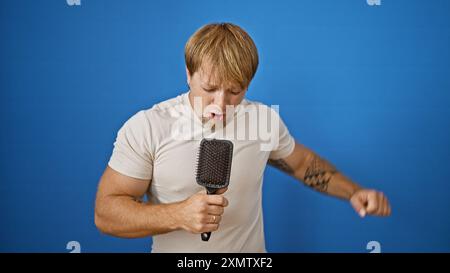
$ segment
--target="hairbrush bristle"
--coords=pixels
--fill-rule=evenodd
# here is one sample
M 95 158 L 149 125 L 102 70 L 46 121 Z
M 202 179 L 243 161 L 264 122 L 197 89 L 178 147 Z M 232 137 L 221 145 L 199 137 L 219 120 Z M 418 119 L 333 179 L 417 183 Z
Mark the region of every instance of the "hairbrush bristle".
M 216 189 L 223 188 L 228 186 L 230 177 L 233 149 L 233 143 L 227 140 L 209 139 L 204 139 L 201 141 L 197 161 L 197 165 L 196 180 L 198 184 L 207 188 Z

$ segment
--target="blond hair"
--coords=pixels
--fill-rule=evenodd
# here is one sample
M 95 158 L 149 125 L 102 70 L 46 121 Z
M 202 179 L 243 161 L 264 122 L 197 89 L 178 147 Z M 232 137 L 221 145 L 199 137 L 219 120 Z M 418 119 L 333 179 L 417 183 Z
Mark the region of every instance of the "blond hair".
M 216 83 L 220 85 L 231 84 L 237 84 L 243 89 L 247 89 L 255 74 L 258 66 L 258 53 L 255 45 L 248 33 L 238 26 L 230 23 L 214 23 L 203 26 L 199 29 L 190 37 L 185 46 L 185 62 L 191 76 L 205 65 L 209 65 L 211 69 L 211 75 Z

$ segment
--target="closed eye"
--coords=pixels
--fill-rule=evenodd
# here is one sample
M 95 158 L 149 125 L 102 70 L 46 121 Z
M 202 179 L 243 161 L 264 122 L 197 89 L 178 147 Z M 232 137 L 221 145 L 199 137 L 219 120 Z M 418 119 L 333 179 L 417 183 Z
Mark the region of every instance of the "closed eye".
M 216 90 L 216 88 L 214 87 L 207 87 L 209 88 L 202 87 L 204 91 L 208 92 L 212 92 Z

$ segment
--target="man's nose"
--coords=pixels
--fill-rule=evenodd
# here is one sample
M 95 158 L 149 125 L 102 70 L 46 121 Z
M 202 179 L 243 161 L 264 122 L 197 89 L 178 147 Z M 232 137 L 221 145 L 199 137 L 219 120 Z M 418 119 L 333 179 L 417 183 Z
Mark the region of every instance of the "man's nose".
M 221 108 L 223 114 L 224 112 L 225 114 L 227 102 L 227 95 L 225 91 L 223 90 L 219 90 L 215 92 L 214 97 L 214 104 L 215 104 Z

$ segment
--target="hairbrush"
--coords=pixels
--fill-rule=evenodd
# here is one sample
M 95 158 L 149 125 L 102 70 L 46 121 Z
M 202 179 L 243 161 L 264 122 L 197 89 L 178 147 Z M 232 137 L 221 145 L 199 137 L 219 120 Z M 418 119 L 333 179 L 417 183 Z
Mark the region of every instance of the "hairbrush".
M 230 177 L 233 152 L 233 144 L 230 140 L 208 139 L 202 139 L 199 150 L 197 164 L 196 180 L 198 184 L 206 188 L 208 194 L 215 194 L 220 189 L 228 186 Z M 212 232 L 205 232 L 201 234 L 202 241 L 208 241 Z

